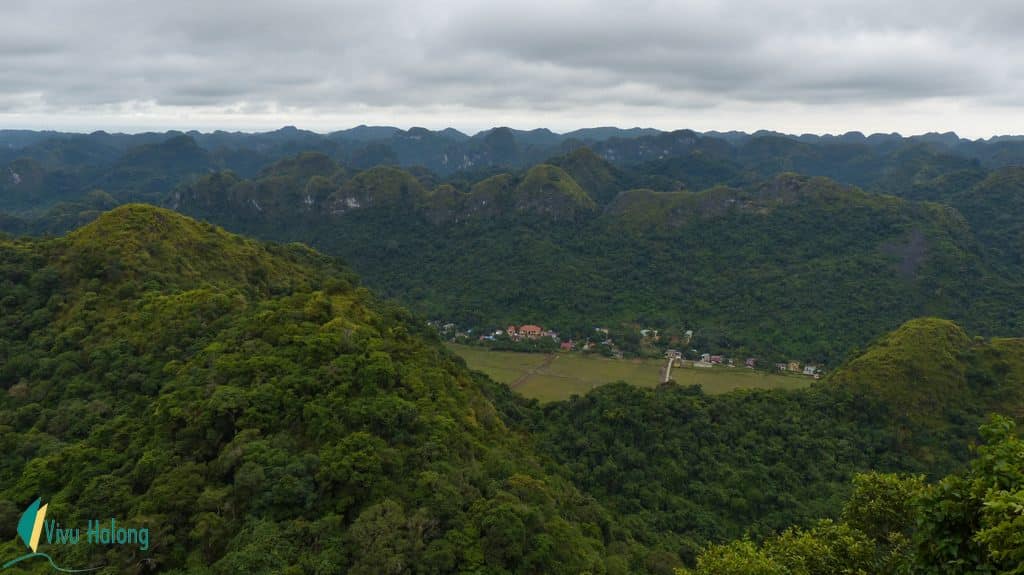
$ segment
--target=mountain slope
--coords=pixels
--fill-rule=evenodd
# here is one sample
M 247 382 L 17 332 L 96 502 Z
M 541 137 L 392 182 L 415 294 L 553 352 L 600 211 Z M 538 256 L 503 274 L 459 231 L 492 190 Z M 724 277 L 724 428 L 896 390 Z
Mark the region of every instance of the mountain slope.
M 307 211 L 295 217 L 295 209 L 261 212 L 238 194 L 265 186 L 265 180 L 244 183 L 215 175 L 176 192 L 174 207 L 250 233 L 280 240 L 300 240 L 347 259 L 373 287 L 430 316 L 480 328 L 531 321 L 577 335 L 602 324 L 642 323 L 661 328 L 696 329 L 703 345 L 720 350 L 779 359 L 837 363 L 851 349 L 915 316 L 940 315 L 963 321 L 970 329 L 992 334 L 1016 333 L 1024 324 L 1024 316 L 1005 304 L 1020 290 L 997 269 L 971 227 L 955 210 L 939 205 L 871 194 L 824 179 L 785 174 L 738 188 L 719 187 L 696 193 L 634 190 L 621 193 L 600 212 L 571 176 L 556 167 L 540 165 L 522 175 L 500 174 L 476 183 L 466 193 L 444 184 L 429 192 L 410 174 L 394 168 L 374 168 L 339 183 L 317 178 L 291 180 L 290 190 L 318 189 L 306 207 L 293 192 L 288 202 Z
M 976 229 L 979 240 L 996 253 L 1001 262 L 1018 270 L 1024 270 L 1024 223 L 1020 216 L 1024 211 L 1024 167 L 1002 169 L 994 172 L 971 188 L 963 189 L 950 198 L 949 203 L 957 208 Z
M 804 390 L 749 390 L 714 396 L 671 384 L 648 390 L 621 384 L 600 387 L 583 397 L 545 405 L 543 417 L 530 422 L 545 450 L 566 466 L 576 484 L 622 517 L 623 524 L 636 525 L 644 543 L 674 548 L 690 559 L 709 541 L 750 537 L 756 540 L 773 535 L 791 525 L 805 527 L 822 518 L 837 519 L 855 474 L 869 470 L 926 474 L 934 478 L 958 469 L 971 455 L 969 444 L 978 440 L 977 428 L 992 411 L 1020 418 L 1024 413 L 1024 339 L 985 340 L 968 338 L 960 327 L 946 320 L 926 318 L 911 321 L 876 342 L 831 377 Z
M 550 163 L 565 170 L 596 203 L 604 205 L 608 203 L 625 187 L 623 175 L 616 168 L 586 147 L 580 147 L 567 155 L 549 160 Z
M 607 514 L 543 468 L 526 443 L 510 433 L 472 375 L 402 311 L 379 302 L 332 261 L 302 247 L 261 245 L 163 209 L 134 205 L 116 209 L 63 239 L 42 241 L 0 241 L 0 387 L 0 446 L 6 455 L 0 467 L 0 509 L 5 515 L 39 496 L 49 503 L 49 514 L 70 527 L 95 517 L 117 517 L 120 523 L 151 528 L 151 549 L 86 545 L 47 548 L 62 565 L 106 565 L 109 571 L 268 572 L 379 572 L 534 569 L 569 573 L 604 570 Z M 17 546 L 6 537 L 0 551 L 13 557 Z
M 0 526 L 14 525 L 21 508 L 41 496 L 64 526 L 113 515 L 121 524 L 151 527 L 151 548 L 47 545 L 60 564 L 107 567 L 108 571 L 218 573 L 259 572 L 422 572 L 669 573 L 709 543 L 749 533 L 759 539 L 784 526 L 838 513 L 853 473 L 869 469 L 944 473 L 964 460 L 977 423 L 988 409 L 1024 415 L 1024 343 L 1020 340 L 974 340 L 945 320 L 914 320 L 868 349 L 819 386 L 796 392 L 745 391 L 713 397 L 672 384 L 652 390 L 610 384 L 582 398 L 541 407 L 467 370 L 417 319 L 357 286 L 351 272 L 305 246 L 260 244 L 164 209 L 132 204 L 115 209 L 66 237 L 48 240 L 0 239 L 0 450 Z M 940 390 L 956 398 L 916 421 L 907 436 L 901 410 Z M 757 192 L 767 204 L 825 197 L 790 183 Z M 14 556 L 23 550 L 7 526 L 0 556 Z

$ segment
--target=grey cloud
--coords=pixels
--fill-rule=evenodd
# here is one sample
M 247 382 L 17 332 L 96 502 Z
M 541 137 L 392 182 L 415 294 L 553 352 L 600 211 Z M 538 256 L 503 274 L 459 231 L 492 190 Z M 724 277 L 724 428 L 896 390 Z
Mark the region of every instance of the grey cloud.
M 4 114 L 38 112 L 89 115 L 90 111 L 149 110 L 157 117 L 163 107 L 265 117 L 285 109 L 310 117 L 401 110 L 402 118 L 422 116 L 421 124 L 457 123 L 457 116 L 435 117 L 451 106 L 484 118 L 489 111 L 524 116 L 583 118 L 593 109 L 596 123 L 629 116 L 670 118 L 679 113 L 719 108 L 742 117 L 745 109 L 768 106 L 807 111 L 836 108 L 836 113 L 865 105 L 893 108 L 893 130 L 901 129 L 897 108 L 918 101 L 950 100 L 952 109 L 971 107 L 983 116 L 993 106 L 1004 108 L 1024 96 L 1024 57 L 1017 52 L 1017 35 L 1024 22 L 1024 8 L 1018 1 L 985 1 L 797 0 L 781 3 L 740 0 L 668 2 L 648 0 L 473 2 L 334 1 L 158 2 L 82 0 L 43 0 L 6 6 L 0 25 L 0 100 Z

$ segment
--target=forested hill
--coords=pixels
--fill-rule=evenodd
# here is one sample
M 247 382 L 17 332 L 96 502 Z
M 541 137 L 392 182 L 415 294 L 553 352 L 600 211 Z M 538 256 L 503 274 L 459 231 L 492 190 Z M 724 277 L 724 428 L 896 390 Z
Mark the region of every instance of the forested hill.
M 775 360 L 834 364 L 878 335 L 922 314 L 949 317 L 982 335 L 1010 335 L 1024 332 L 1024 317 L 1017 302 L 1024 296 L 1024 170 L 1024 141 L 1013 137 L 971 142 L 946 133 L 907 138 L 890 135 L 822 137 L 727 133 L 590 130 L 562 136 L 543 130 L 527 132 L 498 128 L 470 136 L 451 131 L 363 127 L 327 136 L 290 128 L 264 134 L 111 134 L 1 133 L 0 230 L 14 234 L 61 234 L 124 202 L 141 201 L 167 206 L 262 239 L 303 242 L 348 261 L 374 290 L 432 318 L 476 329 L 526 323 L 540 324 L 577 338 L 599 326 L 633 332 L 642 327 L 696 332 L 703 350 Z
M 949 321 L 929 319 L 912 321 L 809 390 L 740 392 L 714 397 L 672 383 L 649 391 L 620 384 L 599 388 L 586 397 L 542 407 L 468 370 L 427 331 L 423 320 L 376 298 L 345 268 L 304 246 L 261 244 L 167 210 L 128 204 L 59 239 L 0 239 L 0 450 L 0 557 L 16 557 L 25 551 L 14 531 L 20 511 L 39 496 L 65 527 L 99 517 L 151 528 L 150 547 L 86 545 L 45 547 L 61 565 L 104 567 L 102 572 L 235 573 L 668 573 L 693 561 L 705 545 L 750 533 L 757 541 L 786 526 L 838 515 L 855 473 L 870 470 L 926 472 L 932 478 L 961 466 L 985 412 L 1024 414 L 1024 349 L 1020 340 L 973 339 Z M 906 405 L 926 404 L 921 418 L 906 418 Z M 792 561 L 809 553 L 796 546 L 783 554 Z M 907 559 L 934 565 L 924 551 Z M 942 498 L 921 513 L 940 513 Z M 984 549 L 974 559 L 998 561 Z
M 633 561 L 628 540 L 613 553 L 608 514 L 564 480 L 545 471 L 530 447 L 508 429 L 471 374 L 402 311 L 374 299 L 344 268 L 304 247 L 259 244 L 160 208 L 132 205 L 116 209 L 63 239 L 0 241 L 0 447 L 5 455 L 0 465 L 0 557 L 21 555 L 13 530 L 23 506 L 39 496 L 49 503 L 49 515 L 69 527 L 90 519 L 116 517 L 121 524 L 149 526 L 152 547 L 86 545 L 48 548 L 60 565 L 108 567 L 102 572 L 258 573 L 263 572 L 380 573 L 472 571 L 602 572 L 605 559 L 624 552 L 623 561 Z
M 991 573 L 1011 573 L 1020 552 L 995 560 L 975 536 L 986 525 L 1019 530 L 1019 507 L 994 508 L 980 521 L 982 501 L 1001 488 L 1009 500 L 1024 495 L 1024 458 L 1019 440 L 985 462 L 987 478 L 975 491 L 958 490 L 958 477 L 931 491 L 927 500 L 914 501 L 921 478 L 909 489 L 893 493 L 894 478 L 859 478 L 866 483 L 884 482 L 876 492 L 855 494 L 848 504 L 851 477 L 869 468 L 877 472 L 927 474 L 929 480 L 957 470 L 971 457 L 976 431 L 989 412 L 1024 417 L 1024 339 L 972 339 L 956 324 L 936 318 L 915 319 L 881 338 L 823 382 L 799 391 L 741 391 L 709 397 L 695 389 L 669 385 L 651 390 L 620 384 L 600 387 L 583 397 L 549 404 L 530 423 L 545 449 L 566 466 L 575 483 L 621 516 L 650 546 L 673 549 L 692 560 L 710 539 L 759 540 L 783 533 L 789 526 L 807 530 L 823 517 L 838 520 L 844 506 L 862 519 L 854 531 L 818 528 L 773 549 L 775 560 L 791 567 L 759 571 L 757 557 L 738 556 L 713 568 L 716 550 L 705 553 L 703 575 L 876 573 L 945 573 L 941 567 L 961 549 L 962 573 L 977 573 L 984 564 L 1003 566 Z M 1013 549 L 1020 541 L 992 534 L 996 547 Z M 894 548 L 893 531 L 903 534 Z M 1007 424 L 1003 437 L 1015 437 Z M 818 567 L 792 566 L 802 561 Z
M 1013 302 L 1024 296 L 1018 268 L 997 245 L 1001 232 L 986 226 L 976 207 L 970 220 L 952 206 L 868 193 L 822 178 L 784 174 L 738 187 L 719 186 L 702 192 L 631 190 L 610 196 L 607 191 L 623 175 L 591 154 L 581 153 L 519 173 L 498 174 L 463 186 L 432 182 L 398 169 L 380 167 L 352 174 L 321 155 L 305 154 L 271 168 L 254 180 L 220 172 L 175 190 L 168 201 L 171 207 L 252 235 L 288 241 L 302 241 L 347 260 L 374 289 L 430 317 L 479 328 L 531 322 L 554 327 L 567 334 L 585 334 L 598 325 L 693 329 L 709 349 L 773 359 L 837 363 L 852 349 L 918 315 L 953 317 L 975 332 L 994 335 L 1024 333 L 1024 315 Z M 970 198 L 978 205 L 992 206 L 981 186 L 993 186 L 987 179 Z
M 790 171 L 829 178 L 872 191 L 901 195 L 937 179 L 1024 164 L 1024 137 L 1001 137 L 970 141 L 949 133 L 904 137 L 894 134 L 863 135 L 855 132 L 839 136 L 787 135 L 763 130 L 752 134 L 638 129 L 595 128 L 557 134 L 545 129 L 526 131 L 497 127 L 471 136 L 454 130 L 362 126 L 325 135 L 289 127 L 265 133 L 189 132 L 113 134 L 100 131 L 89 134 L 0 130 L 0 211 L 38 212 L 60 201 L 72 201 L 95 189 L 103 189 L 120 202 L 144 201 L 158 203 L 178 184 L 215 171 L 230 170 L 244 177 L 252 177 L 271 164 L 304 151 L 319 152 L 355 171 L 385 165 L 417 169 L 448 179 L 479 178 L 503 171 L 518 171 L 587 149 L 614 168 L 619 189 L 649 188 L 661 191 L 698 190 L 719 184 L 742 185 L 752 180 Z M 604 188 L 591 196 L 600 204 L 614 195 L 613 188 Z M 556 162 L 567 171 L 579 158 Z

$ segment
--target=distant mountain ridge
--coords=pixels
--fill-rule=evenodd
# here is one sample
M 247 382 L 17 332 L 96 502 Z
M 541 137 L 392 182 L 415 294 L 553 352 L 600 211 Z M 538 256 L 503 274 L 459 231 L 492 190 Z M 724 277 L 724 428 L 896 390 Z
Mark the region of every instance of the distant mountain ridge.
M 950 133 L 903 137 L 895 134 L 787 135 L 774 132 L 696 132 L 688 129 L 668 132 L 645 128 L 591 128 L 559 134 L 546 129 L 522 130 L 499 127 L 468 135 L 453 129 L 431 130 L 419 127 L 360 126 L 323 135 L 291 126 L 264 133 L 176 131 L 134 134 L 35 132 L 19 130 L 0 131 L 0 211 L 33 212 L 97 189 L 105 190 L 120 201 L 147 201 L 157 203 L 177 185 L 208 173 L 228 169 L 243 177 L 252 177 L 276 162 L 303 152 L 321 152 L 352 171 L 383 165 L 427 170 L 439 178 L 472 178 L 549 163 L 585 148 L 617 170 L 617 191 L 629 188 L 649 188 L 662 191 L 697 190 L 720 184 L 736 185 L 788 171 L 827 177 L 874 191 L 902 195 L 922 182 L 956 172 L 1024 166 L 1024 137 L 1006 136 L 970 141 Z M 608 200 L 614 191 L 605 188 L 595 200 Z
M 971 142 L 946 133 L 907 138 L 894 135 L 790 136 L 764 131 L 753 134 L 604 128 L 561 134 L 542 129 L 526 131 L 500 127 L 469 135 L 453 130 L 364 126 L 324 135 L 290 126 L 267 133 L 64 134 L 9 132 L 8 150 L 0 154 L 0 229 L 11 233 L 58 234 L 77 227 L 116 204 L 139 201 L 168 206 L 259 237 L 304 241 L 349 260 L 374 287 L 421 312 L 471 325 L 527 321 L 576 327 L 585 322 L 701 325 L 719 348 L 833 361 L 899 321 L 926 314 L 949 317 L 986 336 L 1013 333 L 1023 322 L 1018 307 L 1023 277 L 1024 140 L 1005 138 Z M 780 332 L 768 325 L 773 313 L 795 322 Z M 857 280 L 874 294 L 862 297 Z

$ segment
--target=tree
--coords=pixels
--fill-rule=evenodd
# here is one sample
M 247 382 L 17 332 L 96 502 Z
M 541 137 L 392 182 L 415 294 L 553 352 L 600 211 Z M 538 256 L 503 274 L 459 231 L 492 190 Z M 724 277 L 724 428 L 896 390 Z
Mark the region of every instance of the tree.
M 950 476 L 927 488 L 918 500 L 918 528 L 915 537 L 916 549 L 914 568 L 929 573 L 994 573 L 1018 575 L 1024 572 L 1024 458 L 1024 441 L 1015 435 L 1015 423 L 1007 417 L 993 416 L 980 430 L 985 443 L 977 449 L 978 455 L 966 473 Z

